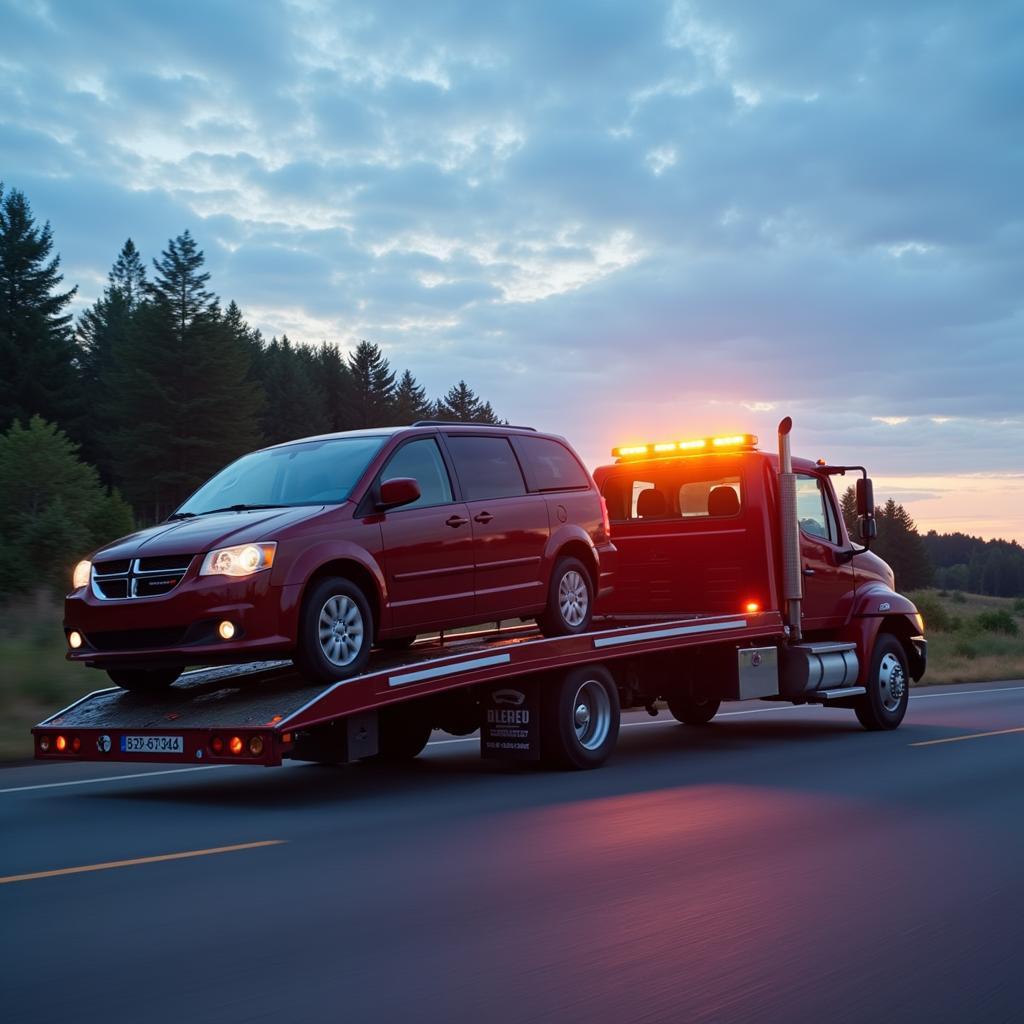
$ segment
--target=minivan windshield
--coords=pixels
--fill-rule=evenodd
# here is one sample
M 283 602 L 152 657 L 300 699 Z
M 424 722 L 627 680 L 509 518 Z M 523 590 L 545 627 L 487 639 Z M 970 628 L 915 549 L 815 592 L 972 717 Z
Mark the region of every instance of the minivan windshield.
M 371 461 L 386 440 L 385 436 L 370 435 L 300 442 L 248 454 L 223 469 L 195 492 L 171 518 L 187 518 L 216 511 L 242 511 L 253 508 L 281 507 L 338 504 L 345 501 Z

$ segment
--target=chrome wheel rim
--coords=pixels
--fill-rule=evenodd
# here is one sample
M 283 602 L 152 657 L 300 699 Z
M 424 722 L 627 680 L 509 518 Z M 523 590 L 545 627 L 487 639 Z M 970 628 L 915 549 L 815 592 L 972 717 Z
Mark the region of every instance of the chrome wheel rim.
M 902 665 L 897 657 L 890 653 L 886 653 L 881 660 L 879 671 L 879 687 L 882 706 L 888 712 L 896 712 L 906 692 L 906 676 Z
M 355 661 L 363 647 L 364 635 L 363 617 L 358 606 L 350 597 L 343 595 L 335 595 L 326 601 L 321 610 L 318 623 L 319 641 L 324 655 L 331 664 L 342 668 L 350 665 Z
M 558 592 L 558 599 L 560 612 L 565 623 L 571 627 L 577 627 L 583 623 L 587 614 L 589 603 L 589 597 L 585 581 L 580 573 L 575 570 L 570 570 L 564 574 L 559 583 Z
M 588 680 L 579 687 L 573 701 L 573 723 L 578 742 L 584 749 L 593 750 L 600 748 L 607 738 L 611 724 L 611 703 L 607 692 L 602 684 L 595 680 Z

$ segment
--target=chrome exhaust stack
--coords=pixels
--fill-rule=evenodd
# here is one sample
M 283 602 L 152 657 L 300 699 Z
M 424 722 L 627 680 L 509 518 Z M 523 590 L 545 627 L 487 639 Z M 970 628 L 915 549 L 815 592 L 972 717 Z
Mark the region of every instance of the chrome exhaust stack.
M 790 435 L 793 420 L 787 416 L 778 425 L 779 455 L 779 515 L 782 564 L 782 580 L 783 598 L 786 603 L 786 622 L 789 629 L 789 638 L 792 643 L 798 643 L 802 640 L 801 621 L 801 602 L 803 598 L 803 583 L 797 510 L 796 477 L 792 470 Z

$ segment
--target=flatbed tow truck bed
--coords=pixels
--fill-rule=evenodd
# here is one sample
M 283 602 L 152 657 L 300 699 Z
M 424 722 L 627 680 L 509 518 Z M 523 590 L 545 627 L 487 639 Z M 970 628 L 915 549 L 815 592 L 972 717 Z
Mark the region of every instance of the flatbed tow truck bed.
M 241 763 L 276 766 L 289 757 L 302 757 L 303 738 L 347 723 L 349 750 L 359 751 L 360 738 L 350 726 L 372 731 L 376 744 L 376 721 L 365 721 L 380 709 L 460 688 L 496 684 L 531 676 L 543 688 L 545 678 L 583 666 L 602 665 L 613 671 L 627 660 L 666 656 L 696 647 L 772 650 L 785 636 L 782 615 L 775 610 L 750 614 L 703 616 L 640 622 L 602 621 L 599 629 L 575 636 L 544 638 L 534 625 L 421 640 L 402 653 L 374 651 L 369 672 L 326 686 L 308 683 L 287 661 L 202 669 L 185 673 L 172 687 L 157 694 L 140 694 L 115 687 L 94 691 L 34 727 L 36 754 L 40 759 L 182 763 Z

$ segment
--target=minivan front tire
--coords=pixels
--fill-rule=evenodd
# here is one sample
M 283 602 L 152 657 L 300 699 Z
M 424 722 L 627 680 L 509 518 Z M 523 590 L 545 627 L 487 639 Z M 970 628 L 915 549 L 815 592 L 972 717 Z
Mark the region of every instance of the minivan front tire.
M 589 572 L 580 560 L 572 557 L 562 557 L 556 563 L 549 582 L 547 608 L 537 619 L 542 633 L 547 637 L 570 635 L 584 633 L 589 629 L 593 615 L 594 595 L 593 583 Z
M 326 684 L 355 676 L 363 671 L 368 661 L 373 640 L 373 618 L 369 603 L 363 591 L 352 581 L 342 577 L 331 577 L 318 581 L 307 594 L 303 604 L 294 661 L 299 670 L 309 679 Z
M 171 667 L 162 669 L 138 669 L 116 668 L 107 669 L 107 674 L 111 681 L 123 689 L 136 693 L 156 693 L 167 689 L 178 679 L 182 671 L 181 667 Z

